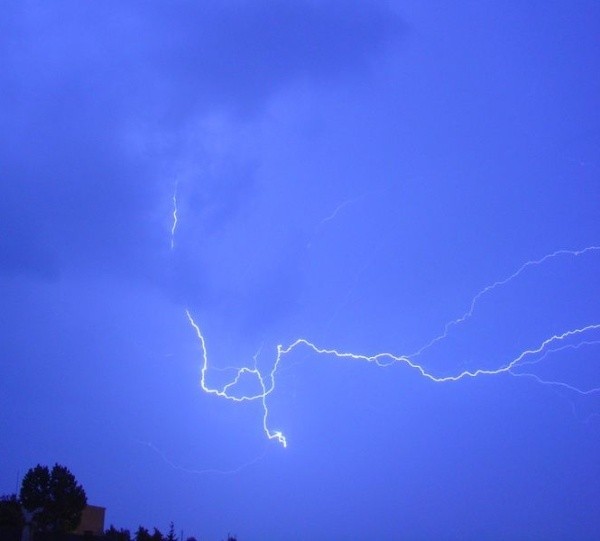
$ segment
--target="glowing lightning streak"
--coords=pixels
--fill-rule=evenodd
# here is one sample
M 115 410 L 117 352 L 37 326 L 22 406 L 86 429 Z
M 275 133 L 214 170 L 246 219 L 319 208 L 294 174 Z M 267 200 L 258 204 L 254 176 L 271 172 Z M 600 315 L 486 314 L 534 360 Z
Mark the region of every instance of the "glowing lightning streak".
M 600 344 L 600 340 L 594 340 L 590 341 L 583 341 L 576 344 L 568 344 L 564 346 L 546 351 L 544 355 L 532 360 L 519 363 L 519 366 L 530 365 L 537 364 L 546 358 L 548 355 L 568 349 L 578 349 L 583 346 L 596 345 Z
M 317 229 L 322 226 L 326 223 L 336 218 L 339 212 L 345 207 L 357 201 L 360 198 L 355 198 L 344 201 L 336 207 L 332 213 L 321 221 L 319 225 L 318 223 Z
M 526 377 L 534 380 L 541 384 L 551 386 L 562 387 L 581 395 L 589 395 L 600 391 L 600 388 L 592 388 L 585 390 L 566 383 L 561 381 L 557 381 L 545 380 L 539 377 L 537 374 L 521 372 L 516 373 L 511 370 L 511 375 L 519 377 Z M 568 344 L 564 346 L 546 351 L 543 355 L 536 359 L 519 363 L 519 366 L 538 364 L 550 354 L 569 349 L 577 349 L 583 346 L 600 344 L 600 340 L 594 340 L 592 341 L 584 341 L 574 344 Z
M 595 388 L 583 391 L 567 384 L 560 382 L 546 381 L 532 374 L 525 374 L 515 373 L 511 370 L 516 367 L 526 358 L 545 351 L 552 344 L 594 330 L 600 330 L 600 324 L 593 324 L 577 329 L 567 331 L 544 340 L 537 348 L 526 350 L 506 364 L 495 369 L 478 369 L 473 371 L 465 370 L 455 375 L 438 377 L 429 372 L 422 366 L 414 362 L 407 356 L 399 356 L 386 352 L 377 354 L 372 356 L 339 351 L 334 349 L 321 348 L 305 339 L 298 339 L 287 347 L 277 346 L 277 355 L 273 368 L 269 374 L 269 386 L 265 385 L 264 379 L 259 369 L 241 368 L 234 379 L 220 390 L 208 387 L 205 379 L 208 362 L 206 345 L 204 337 L 187 309 L 186 314 L 200 341 L 203 359 L 201 386 L 205 392 L 236 402 L 260 400 L 263 408 L 263 429 L 268 438 L 277 440 L 286 448 L 287 440 L 281 431 L 272 431 L 268 426 L 268 418 L 269 412 L 266 399 L 275 390 L 275 374 L 283 357 L 302 345 L 307 347 L 319 355 L 326 355 L 344 359 L 374 363 L 380 366 L 386 366 L 392 363 L 404 363 L 424 377 L 435 383 L 456 382 L 466 378 L 473 378 L 484 375 L 497 375 L 508 373 L 514 376 L 528 376 L 534 378 L 539 382 L 551 385 L 560 385 L 582 394 L 589 394 L 600 392 L 600 388 Z M 243 374 L 255 375 L 263 391 L 257 394 L 237 396 L 228 393 L 239 381 Z M 391 363 L 382 364 L 383 359 L 389 359 Z
M 280 354 L 270 375 L 270 385 L 267 389 L 264 379 L 259 369 L 243 367 L 239 369 L 234 379 L 220 390 L 215 388 L 208 387 L 206 383 L 206 372 L 208 368 L 208 360 L 205 340 L 198 325 L 196 324 L 188 310 L 186 310 L 186 314 L 190 323 L 195 330 L 201 346 L 203 360 L 201 372 L 201 387 L 206 393 L 215 395 L 222 398 L 236 402 L 261 400 L 263 409 L 263 429 L 268 438 L 276 440 L 286 448 L 287 442 L 283 434 L 279 431 L 271 431 L 268 427 L 268 407 L 266 403 L 267 396 L 272 392 L 275 387 L 275 382 L 274 375 L 279 362 Z M 228 394 L 228 390 L 236 385 L 243 374 L 249 374 L 255 376 L 262 390 L 259 394 L 239 396 Z
M 600 324 L 592 324 L 580 329 L 571 330 L 544 340 L 541 345 L 534 349 L 526 350 L 510 362 L 496 369 L 478 369 L 474 371 L 465 370 L 456 375 L 439 377 L 434 375 L 418 364 L 413 361 L 407 356 L 397 356 L 389 352 L 379 353 L 372 356 L 338 351 L 334 349 L 328 349 L 320 348 L 304 339 L 299 339 L 286 349 L 282 349 L 278 345 L 278 356 L 276 364 L 280 361 L 280 357 L 290 352 L 300 345 L 305 345 L 318 354 L 330 355 L 339 358 L 370 362 L 382 366 L 381 359 L 389 359 L 393 362 L 404 363 L 416 370 L 424 377 L 436 383 L 455 382 L 468 377 L 476 377 L 482 375 L 496 375 L 508 372 L 525 358 L 545 350 L 548 345 L 575 335 L 581 334 L 591 330 L 600 330 Z
M 593 250 L 600 250 L 600 247 L 593 246 L 577 251 L 559 250 L 540 259 L 527 262 L 506 279 L 498 281 L 483 289 L 472 299 L 469 310 L 461 317 L 447 324 L 443 334 L 435 338 L 415 353 L 411 355 L 396 355 L 387 352 L 370 355 L 343 352 L 333 349 L 322 348 L 303 338 L 298 339 L 286 348 L 277 344 L 275 361 L 265 384 L 265 378 L 256 365 L 256 358 L 258 354 L 254 356 L 254 368 L 243 367 L 238 369 L 235 378 L 220 389 L 208 387 L 206 380 L 206 373 L 208 369 L 208 357 L 205 339 L 188 309 L 186 315 L 200 342 L 202 352 L 201 387 L 205 392 L 235 402 L 260 400 L 263 410 L 263 429 L 268 439 L 278 441 L 283 447 L 287 447 L 287 440 L 281 431 L 270 429 L 268 423 L 269 411 L 266 398 L 275 390 L 275 375 L 283 357 L 300 346 L 305 346 L 319 355 L 332 356 L 341 359 L 374 363 L 379 366 L 386 366 L 397 363 L 402 363 L 417 371 L 423 377 L 435 383 L 457 382 L 463 379 L 489 375 L 498 375 L 506 373 L 515 376 L 530 377 L 543 384 L 561 386 L 582 394 L 589 394 L 600 392 L 600 388 L 593 388 L 585 391 L 562 382 L 546 381 L 533 374 L 523 373 L 516 373 L 512 370 L 521 365 L 538 363 L 550 353 L 569 347 L 579 347 L 566 345 L 552 348 L 552 344 L 560 344 L 566 339 L 579 336 L 589 332 L 600 330 L 599 322 L 551 336 L 542 342 L 538 347 L 526 350 L 507 363 L 495 369 L 466 370 L 450 376 L 436 376 L 413 360 L 430 346 L 446 337 L 450 328 L 463 322 L 471 316 L 477 303 L 482 296 L 497 287 L 505 284 L 519 275 L 528 267 L 538 265 L 549 259 L 562 255 L 577 256 Z M 231 393 L 245 374 L 255 378 L 263 392 L 240 396 Z M 543 357 L 531 361 L 530 357 L 543 352 Z
M 545 385 L 562 387 L 581 395 L 588 395 L 599 392 L 600 388 L 593 388 L 585 390 L 579 388 L 560 381 L 545 380 L 541 378 L 535 374 L 529 373 L 512 373 L 512 375 L 519 377 L 527 377 L 533 379 L 539 383 Z
M 580 250 L 559 250 L 549 254 L 537 260 L 532 260 L 525 263 L 516 271 L 505 279 L 497 281 L 479 291 L 472 299 L 469 310 L 458 319 L 448 322 L 445 326 L 443 333 L 433 339 L 415 352 L 409 355 L 411 357 L 417 357 L 436 343 L 446 338 L 451 328 L 464 322 L 471 317 L 477 304 L 483 296 L 500 286 L 504 285 L 516 278 L 526 270 L 527 268 L 540 265 L 548 260 L 562 255 L 579 256 L 591 251 L 596 251 L 600 250 L 600 246 L 590 246 Z
M 339 212 L 347 206 L 353 204 L 358 201 L 366 197 L 376 193 L 383 191 L 380 189 L 378 190 L 371 190 L 358 196 L 344 201 L 337 206 L 330 215 L 325 218 L 319 223 L 315 229 L 317 230 L 325 224 L 330 221 L 335 219 Z
M 174 193 L 172 197 L 173 209 L 172 216 L 173 220 L 171 230 L 171 240 L 170 242 L 171 250 L 173 250 L 175 245 L 175 234 L 178 222 L 178 218 L 177 213 L 178 213 L 177 198 L 177 185 L 176 185 Z

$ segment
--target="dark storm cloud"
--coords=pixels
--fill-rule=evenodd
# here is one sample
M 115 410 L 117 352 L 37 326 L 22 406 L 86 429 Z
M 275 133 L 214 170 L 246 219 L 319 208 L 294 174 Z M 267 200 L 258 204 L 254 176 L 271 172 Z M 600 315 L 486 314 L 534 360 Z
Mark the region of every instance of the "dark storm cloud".
M 398 21 L 379 5 L 354 2 L 326 3 L 298 2 L 272 2 L 258 1 L 254 2 L 208 4 L 178 3 L 179 9 L 165 9 L 165 4 L 159 4 L 154 14 L 156 18 L 167 23 L 158 28 L 158 41 L 153 42 L 151 50 L 161 73 L 174 81 L 184 104 L 201 107 L 226 105 L 242 111 L 256 107 L 275 89 L 293 77 L 328 77 L 361 64 L 393 34 L 399 30 Z
M 330 78 L 364 65 L 366 60 L 401 28 L 391 12 L 378 3 L 242 2 L 62 2 L 54 5 L 41 2 L 7 3 L 3 19 L 0 45 L 4 65 L 0 76 L 2 127 L 0 134 L 0 161 L 3 188 L 0 203 L 1 273 L 33 273 L 48 278 L 71 266 L 91 268 L 150 272 L 162 231 L 155 224 L 158 201 L 165 193 L 165 164 L 177 153 L 177 131 L 189 117 L 216 110 L 246 117 L 256 114 L 272 93 L 296 78 Z M 131 145 L 127 133 L 164 133 L 167 143 L 148 147 Z

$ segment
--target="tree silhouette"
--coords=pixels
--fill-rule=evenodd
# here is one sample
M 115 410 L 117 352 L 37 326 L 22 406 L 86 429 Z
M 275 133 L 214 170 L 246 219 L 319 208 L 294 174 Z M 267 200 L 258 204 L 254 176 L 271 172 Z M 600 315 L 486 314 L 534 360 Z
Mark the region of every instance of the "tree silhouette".
M 129 530 L 123 529 L 117 530 L 112 524 L 109 529 L 104 532 L 105 538 L 109 541 L 130 541 L 131 539 Z
M 74 530 L 78 525 L 81 519 L 81 514 L 87 503 L 87 498 L 83 487 L 78 484 L 74 476 L 66 467 L 55 464 L 51 471 L 45 466 L 38 465 L 27 472 L 23 479 L 20 492 L 20 500 L 23 508 L 31 513 L 34 525 L 37 530 L 64 533 Z
M 154 531 L 150 538 L 151 540 L 152 541 L 164 541 L 164 539 L 162 534 L 155 526 Z
M 178 541 L 177 534 L 176 536 L 175 530 L 174 523 L 170 521 L 169 531 L 167 535 L 164 539 L 166 540 L 164 541 Z
M 135 534 L 135 541 L 151 541 L 152 537 L 147 529 L 141 526 L 139 526 L 139 527 Z

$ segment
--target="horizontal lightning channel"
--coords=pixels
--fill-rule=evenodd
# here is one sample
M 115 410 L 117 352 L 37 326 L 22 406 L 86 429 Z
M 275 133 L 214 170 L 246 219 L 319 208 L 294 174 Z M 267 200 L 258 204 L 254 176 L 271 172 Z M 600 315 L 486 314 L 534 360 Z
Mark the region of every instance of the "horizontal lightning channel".
M 534 374 L 514 371 L 521 366 L 536 364 L 552 353 L 569 348 L 576 348 L 582 345 L 598 344 L 599 340 L 586 340 L 586 335 L 600 330 L 600 323 L 594 323 L 553 335 L 541 342 L 538 346 L 524 351 L 511 360 L 493 369 L 465 370 L 450 376 L 437 376 L 416 362 L 416 358 L 435 343 L 446 338 L 451 327 L 461 324 L 471 317 L 477 304 L 483 296 L 498 287 L 506 284 L 524 272 L 527 268 L 539 265 L 550 259 L 565 255 L 575 257 L 591 251 L 599 251 L 600 247 L 591 246 L 581 250 L 559 250 L 547 255 L 540 259 L 529 261 L 508 277 L 485 287 L 473 297 L 468 311 L 459 318 L 446 324 L 443 332 L 417 351 L 409 355 L 397 355 L 387 352 L 371 355 L 361 354 L 320 347 L 306 339 L 300 338 L 287 346 L 277 345 L 275 360 L 270 371 L 265 375 L 256 365 L 256 358 L 258 354 L 254 356 L 254 368 L 244 367 L 236 369 L 235 377 L 219 389 L 207 385 L 208 356 L 205 338 L 190 312 L 186 310 L 187 317 L 199 340 L 202 353 L 201 387 L 204 392 L 235 402 L 260 401 L 263 411 L 262 420 L 263 430 L 269 440 L 275 440 L 283 446 L 288 446 L 283 432 L 269 428 L 269 412 L 267 398 L 276 388 L 276 374 L 283 357 L 300 347 L 306 347 L 318 355 L 330 356 L 344 360 L 373 363 L 381 367 L 401 363 L 416 371 L 423 377 L 435 383 L 457 382 L 463 379 L 504 374 L 521 377 L 528 377 L 543 385 L 559 386 L 584 395 L 600 392 L 600 387 L 583 390 L 563 382 L 545 380 Z M 261 389 L 258 393 L 237 395 L 235 388 L 245 374 L 255 379 Z M 580 339 L 576 344 L 565 343 L 569 339 Z

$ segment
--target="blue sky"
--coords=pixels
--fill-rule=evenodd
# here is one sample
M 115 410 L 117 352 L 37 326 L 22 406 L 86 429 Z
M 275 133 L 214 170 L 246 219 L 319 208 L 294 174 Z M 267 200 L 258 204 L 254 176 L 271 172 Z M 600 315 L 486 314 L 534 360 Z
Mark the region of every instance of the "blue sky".
M 130 528 L 174 525 L 186 535 L 217 540 L 232 532 L 242 541 L 270 539 L 597 539 L 600 535 L 600 365 L 600 247 L 600 4 L 593 1 L 566 2 L 256 1 L 235 0 L 219 2 L 7 2 L 1 19 L 0 238 L 0 493 L 10 493 L 27 469 L 37 464 L 66 464 L 86 488 L 89 502 L 107 507 L 107 524 Z M 285 433 L 287 448 L 266 437 L 261 399 L 238 403 L 204 392 L 200 384 L 203 350 L 185 310 L 200 328 L 209 358 L 203 386 L 221 391 L 243 366 L 257 369 L 269 387 L 267 430 Z M 285 348 L 301 337 L 320 348 L 366 356 L 361 360 L 321 354 L 302 344 L 281 357 L 270 388 L 278 344 Z M 260 395 L 256 377 L 248 374 L 226 392 L 235 397 Z M 368 360 L 382 351 L 397 356 L 379 365 Z

